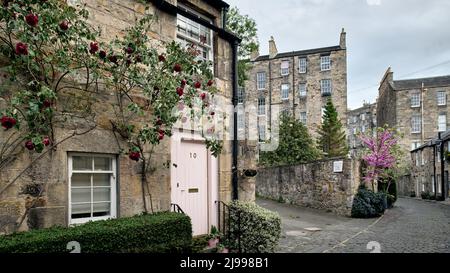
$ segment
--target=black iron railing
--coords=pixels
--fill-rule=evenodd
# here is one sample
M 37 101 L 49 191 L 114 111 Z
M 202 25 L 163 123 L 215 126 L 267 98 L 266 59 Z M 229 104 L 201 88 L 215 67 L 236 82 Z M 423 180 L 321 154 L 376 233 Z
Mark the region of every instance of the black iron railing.
M 227 241 L 233 244 L 237 244 L 237 249 L 240 253 L 242 252 L 241 243 L 241 211 L 234 211 L 230 206 L 225 203 L 221 201 L 216 201 L 218 212 L 218 228 L 219 232 L 223 235 L 226 240 Z
M 171 204 L 171 211 L 174 212 L 178 213 L 185 214 L 184 212 L 178 204 Z

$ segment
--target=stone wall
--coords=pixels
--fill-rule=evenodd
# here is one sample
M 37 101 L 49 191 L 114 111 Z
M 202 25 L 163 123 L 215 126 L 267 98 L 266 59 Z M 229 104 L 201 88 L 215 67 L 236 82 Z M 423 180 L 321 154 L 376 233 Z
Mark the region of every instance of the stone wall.
M 359 162 L 354 160 L 342 158 L 327 160 L 306 164 L 290 166 L 285 166 L 260 169 L 257 176 L 256 189 L 257 195 L 263 197 L 281 201 L 292 204 L 324 210 L 343 215 L 350 215 L 354 195 L 357 191 L 360 181 Z M 342 172 L 334 172 L 334 163 L 339 161 L 343 162 Z

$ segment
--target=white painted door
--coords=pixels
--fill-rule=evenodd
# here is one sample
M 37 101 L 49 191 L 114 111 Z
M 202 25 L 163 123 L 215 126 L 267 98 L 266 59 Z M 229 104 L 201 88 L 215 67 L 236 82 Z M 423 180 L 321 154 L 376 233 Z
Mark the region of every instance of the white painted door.
M 192 223 L 194 235 L 201 235 L 208 234 L 208 174 L 208 155 L 206 145 L 202 142 L 187 141 L 181 140 L 175 162 L 176 166 L 172 180 L 172 203 L 178 204 L 185 213 L 190 216 Z

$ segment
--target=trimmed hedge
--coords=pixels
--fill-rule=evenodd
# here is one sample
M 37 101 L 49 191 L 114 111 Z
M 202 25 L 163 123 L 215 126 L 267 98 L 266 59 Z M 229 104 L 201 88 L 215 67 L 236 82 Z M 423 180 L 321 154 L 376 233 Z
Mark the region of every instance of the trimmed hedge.
M 365 186 L 361 185 L 357 193 L 354 198 L 352 207 L 351 216 L 354 218 L 371 218 L 378 217 L 384 214 L 384 212 L 387 206 L 387 197 L 385 193 L 375 193 L 372 191 L 368 190 Z
M 242 253 L 267 253 L 274 252 L 278 244 L 281 233 L 281 219 L 278 213 L 270 211 L 259 206 L 254 203 L 237 201 L 235 201 L 230 204 L 230 246 L 235 249 L 239 249 L 239 239 Z
M 67 244 L 72 241 L 78 242 L 81 247 L 81 253 L 170 253 L 189 252 L 192 242 L 192 228 L 190 219 L 187 215 L 165 212 L 160 213 L 124 218 L 93 222 L 69 228 L 58 227 L 47 229 L 29 231 L 0 237 L 0 253 L 67 253 L 72 250 L 67 250 Z

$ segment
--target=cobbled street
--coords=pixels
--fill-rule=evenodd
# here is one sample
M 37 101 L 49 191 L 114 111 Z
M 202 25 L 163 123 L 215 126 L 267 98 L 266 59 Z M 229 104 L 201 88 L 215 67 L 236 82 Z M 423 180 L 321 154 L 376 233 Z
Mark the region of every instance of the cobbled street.
M 258 204 L 270 210 L 278 212 L 282 218 L 282 236 L 279 247 L 278 252 L 286 253 L 367 253 L 378 250 L 383 253 L 428 253 L 433 252 L 450 253 L 450 205 L 411 199 L 399 199 L 393 209 L 387 210 L 384 216 L 378 219 L 354 219 L 312 209 L 298 207 L 266 200 L 258 200 Z

